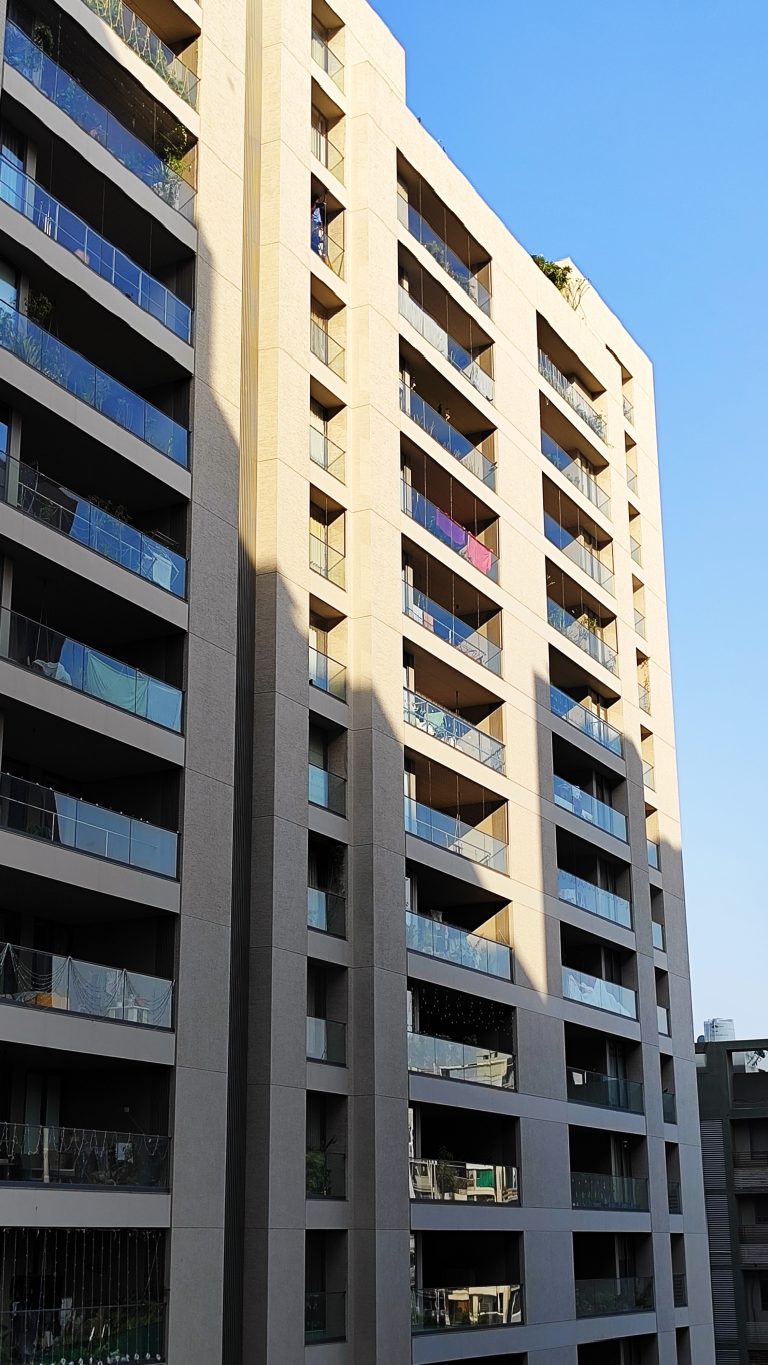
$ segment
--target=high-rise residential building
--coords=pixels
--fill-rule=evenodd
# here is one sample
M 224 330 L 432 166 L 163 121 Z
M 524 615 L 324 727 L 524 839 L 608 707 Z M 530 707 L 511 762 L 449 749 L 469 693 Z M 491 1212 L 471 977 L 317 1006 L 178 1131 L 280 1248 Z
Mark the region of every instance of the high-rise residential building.
M 704 1042 L 731 1041 L 736 1039 L 735 1025 L 733 1019 L 713 1018 L 704 1021 Z
M 717 1365 L 763 1365 L 768 1359 L 768 1039 L 739 1041 L 720 1039 L 697 1043 L 696 1056 L 706 1210 L 708 1227 L 716 1357 Z
M 3 53 L 0 183 L 0 723 L 0 884 L 2 995 L 0 1361 L 151 1359 L 174 1365 L 431 1365 L 462 1359 L 532 1365 L 709 1365 L 714 1360 L 680 848 L 651 363 L 576 269 L 549 280 L 406 108 L 403 51 L 364 0 L 135 0 L 13 0 L 0 6 Z

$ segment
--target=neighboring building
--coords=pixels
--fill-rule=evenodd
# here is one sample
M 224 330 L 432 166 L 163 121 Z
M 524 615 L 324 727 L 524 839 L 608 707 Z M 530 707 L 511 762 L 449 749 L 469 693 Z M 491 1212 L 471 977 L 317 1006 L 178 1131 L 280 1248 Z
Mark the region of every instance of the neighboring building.
M 768 1039 L 743 1041 L 697 1043 L 697 1074 L 706 1207 L 707 1213 L 717 1365 L 764 1365 L 768 1360 Z
M 118 0 L 16 0 L 4 15 L 0 187 L 0 400 L 3 404 L 0 659 L 0 905 L 3 941 L 1 1365 L 9 1358 L 152 1358 L 173 1365 L 378 1365 L 473 1360 L 523 1365 L 710 1365 L 714 1360 L 692 1039 L 651 364 L 593 291 L 569 305 L 405 107 L 404 52 L 363 0 L 141 0 L 141 21 Z
M 729 1041 L 736 1040 L 735 1028 L 733 1019 L 712 1018 L 704 1021 L 704 1033 L 703 1037 L 705 1042 Z

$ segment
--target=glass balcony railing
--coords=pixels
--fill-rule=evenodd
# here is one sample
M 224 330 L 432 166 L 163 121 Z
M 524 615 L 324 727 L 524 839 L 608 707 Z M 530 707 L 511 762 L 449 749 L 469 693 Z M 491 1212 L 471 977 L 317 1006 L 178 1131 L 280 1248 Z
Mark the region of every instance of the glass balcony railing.
M 175 421 L 33 322 L 0 299 L 0 347 L 84 403 L 183 467 L 187 468 L 189 432 Z
M 173 986 L 171 981 L 137 972 L 95 964 L 70 957 L 0 942 L 0 1000 L 15 1004 L 60 1011 L 163 1029 L 171 1029 Z
M 553 779 L 554 802 L 557 806 L 570 812 L 581 819 L 625 842 L 627 838 L 626 818 L 622 813 L 615 810 L 604 802 L 585 792 L 579 787 L 555 775 Z
M 407 415 L 452 456 L 489 488 L 495 488 L 496 465 L 485 456 L 481 449 L 451 425 L 450 421 L 401 381 L 399 389 L 401 411 Z
M 308 1016 L 306 1023 L 306 1054 L 308 1059 L 342 1066 L 346 1064 L 346 1025 L 340 1022 Z
M 155 678 L 100 651 L 83 644 L 49 627 L 3 608 L 0 612 L 0 657 L 41 676 L 178 733 L 182 730 L 182 691 Z
M 449 924 L 431 919 L 408 911 L 406 915 L 406 946 L 412 951 L 460 966 L 485 973 L 506 980 L 512 980 L 512 952 L 509 946 Z
M 646 760 L 643 760 L 643 781 L 645 786 L 652 790 L 655 790 L 655 769 L 653 764 Z
M 311 40 L 311 48 L 313 60 L 327 73 L 339 88 L 343 91 L 344 87 L 344 82 L 343 78 L 344 68 L 342 63 L 330 47 L 327 40 L 313 28 Z
M 460 618 L 428 597 L 422 592 L 403 581 L 403 610 L 404 614 L 479 664 L 496 674 L 501 673 L 501 648 L 486 636 L 475 630 Z
M 310 323 L 310 345 L 312 353 L 341 379 L 345 379 L 345 349 L 330 334 L 324 327 L 312 319 Z
M 663 1118 L 666 1123 L 677 1123 L 676 1098 L 674 1094 L 665 1090 L 662 1094 L 662 1102 Z
M 615 676 L 618 672 L 618 657 L 616 651 L 606 643 L 595 631 L 576 619 L 564 608 L 552 599 L 547 599 L 547 613 L 548 623 L 560 633 L 602 665 Z
M 665 1036 L 669 1036 L 670 1032 L 669 1021 L 669 1013 L 666 1007 L 657 1004 L 657 1021 L 659 1034 Z
M 575 1280 L 576 1299 L 576 1318 L 613 1315 L 627 1313 L 652 1312 L 654 1307 L 654 1283 L 651 1277 L 621 1277 L 623 1278 Z
M 79 83 L 47 55 L 18 27 L 9 21 L 6 28 L 5 45 L 5 60 L 85 132 L 99 143 L 161 199 L 188 219 L 193 219 L 195 189 L 172 168 L 171 147 L 167 160 L 160 156 L 125 127 Z
M 337 586 L 343 589 L 345 585 L 345 576 L 346 563 L 345 556 L 324 540 L 310 532 L 309 541 L 309 558 L 310 568 Z
M 572 1172 L 571 1177 L 572 1205 L 574 1209 L 594 1209 L 632 1211 L 647 1211 L 649 1207 L 648 1200 L 648 1182 L 646 1178 L 638 1178 L 607 1174 Z
M 410 1198 L 416 1201 L 485 1204 L 504 1204 L 517 1203 L 519 1198 L 517 1167 L 512 1166 L 494 1165 L 419 1158 L 410 1158 Z
M 346 1157 L 344 1153 L 320 1149 L 306 1151 L 306 1197 L 310 1199 L 323 1198 L 342 1199 L 346 1198 Z
M 629 491 L 638 494 L 638 471 L 628 466 L 627 473 L 627 484 Z
M 465 348 L 460 345 L 413 297 L 401 284 L 399 290 L 399 312 L 430 345 L 434 347 L 448 362 L 464 376 L 483 397 L 492 402 L 494 395 L 494 381 Z
M 556 547 L 588 576 L 607 592 L 614 596 L 614 577 L 612 569 L 593 552 L 570 533 L 549 514 L 544 513 L 544 529 L 547 540 Z
M 346 1339 L 346 1295 L 344 1291 L 329 1292 L 325 1291 L 321 1292 L 312 1291 L 305 1293 L 305 1343 L 310 1344 L 327 1341 L 342 1341 Z
M 647 633 L 646 628 L 646 620 L 644 614 L 636 608 L 634 610 L 634 618 L 635 630 L 642 638 L 646 638 Z
M 650 687 L 647 685 L 640 684 L 638 691 L 638 699 L 640 708 L 647 714 L 651 714 L 651 700 Z
M 338 698 L 342 701 L 346 701 L 346 668 L 328 655 L 309 645 L 309 680 L 311 685 Z
M 632 918 L 630 902 L 622 897 L 602 888 L 563 869 L 557 868 L 558 898 L 563 901 L 628 929 L 632 929 Z
M 653 947 L 661 951 L 665 951 L 665 944 L 664 929 L 662 924 L 656 921 L 652 921 L 652 937 Z
M 18 212 L 134 303 L 185 342 L 191 342 L 191 309 L 163 285 L 20 170 L 10 161 L 0 155 L 0 199 Z
M 682 1205 L 681 1186 L 679 1182 L 668 1182 L 668 1207 L 670 1214 L 682 1214 Z
M 342 150 L 330 133 L 313 120 L 311 132 L 311 147 L 312 153 L 322 165 L 342 183 L 344 183 L 344 156 Z
M 647 839 L 647 857 L 649 867 L 660 872 L 661 863 L 660 848 L 660 843 Z
M 562 970 L 562 982 L 564 998 L 627 1018 L 637 1019 L 635 992 L 621 985 L 563 965 Z
M 522 1285 L 491 1285 L 485 1285 L 455 1288 L 411 1289 L 411 1320 L 413 1333 L 510 1326 L 522 1323 Z
M 398 196 L 398 219 L 408 231 L 427 251 L 441 267 L 477 305 L 486 315 L 490 316 L 490 295 L 489 291 L 467 264 L 458 257 L 447 244 L 443 238 L 405 198 Z
M 507 846 L 501 841 L 454 816 L 432 808 L 406 796 L 404 800 L 405 832 L 474 862 L 502 872 L 506 871 Z
M 448 1079 L 512 1090 L 516 1090 L 516 1060 L 514 1055 L 492 1048 L 486 1048 L 408 1031 L 408 1067 L 413 1072 Z
M 684 1308 L 688 1305 L 687 1288 L 687 1282 L 685 1274 L 681 1273 L 677 1273 L 672 1275 L 673 1289 L 673 1303 L 675 1308 Z
M 584 468 L 581 464 L 564 450 L 550 437 L 541 431 L 541 450 L 545 457 L 590 501 L 607 516 L 610 516 L 610 499 L 597 482 Z
M 0 828 L 34 837 L 58 845 L 171 878 L 177 877 L 178 834 L 170 831 L 1 771 L 0 776 Z
M 404 687 L 404 720 L 410 725 L 427 733 L 437 740 L 454 748 L 497 772 L 504 773 L 504 743 L 473 726 L 454 713 L 446 710 L 434 702 Z
M 642 547 L 640 542 L 631 536 L 630 537 L 630 542 L 631 558 L 638 566 L 642 566 Z
M 308 799 L 311 804 L 321 807 L 342 816 L 346 816 L 346 779 L 309 762 L 308 767 Z
M 605 441 L 607 432 L 605 420 L 597 411 L 592 404 L 561 372 L 543 351 L 539 349 L 538 358 L 539 372 L 582 419 L 592 431 Z
M 623 394 L 622 398 L 623 414 L 627 421 L 634 425 L 634 407 L 627 397 Z
M 621 757 L 623 752 L 623 745 L 621 732 L 583 705 L 577 702 L 566 693 L 554 686 L 550 686 L 550 708 L 552 713 L 564 720 L 611 752 Z
M 168 1137 L 135 1132 L 38 1125 L 0 1121 L 0 1151 L 2 1155 L 4 1181 L 21 1184 L 48 1184 L 115 1189 L 168 1190 L 170 1141 Z
M 318 223 L 313 216 L 310 229 L 310 248 L 339 278 L 344 279 L 344 246 L 331 235 L 332 223 L 324 224 L 322 220 Z
M 122 0 L 85 0 L 86 5 L 109 25 L 112 30 L 177 94 L 193 108 L 197 109 L 198 87 L 198 77 Z
M 643 1084 L 621 1077 L 611 1076 L 570 1066 L 566 1067 L 567 1096 L 569 1101 L 597 1107 L 638 1114 L 644 1113 Z
M 124 1293 L 131 1298 L 128 1304 L 87 1304 L 89 1283 L 84 1270 L 77 1282 L 77 1297 L 69 1301 L 73 1305 L 63 1311 L 60 1293 L 57 1299 L 54 1289 L 32 1289 L 31 1284 L 40 1285 L 40 1277 L 18 1277 L 21 1304 L 33 1297 L 35 1308 L 15 1307 L 10 1311 L 0 1311 L 0 1365 L 15 1365 L 26 1353 L 28 1361 L 48 1365 L 52 1362 L 105 1362 L 151 1360 L 154 1365 L 165 1365 L 167 1358 L 164 1350 L 166 1305 L 162 1302 L 141 1299 L 141 1287 Z M 6 1352 L 6 1344 L 17 1343 L 33 1343 L 34 1351 L 22 1346 L 23 1355 L 13 1347 Z M 117 1246 L 126 1246 L 124 1242 L 116 1237 Z M 46 1276 L 44 1283 L 51 1284 L 52 1277 Z M 109 1286 L 110 1280 L 105 1274 L 104 1281 Z M 74 1263 L 69 1275 L 74 1276 Z
M 498 557 L 476 537 L 409 484 L 403 479 L 401 483 L 401 503 L 403 512 L 432 535 L 494 582 L 498 579 Z
M 346 898 L 323 889 L 309 886 L 308 891 L 307 922 L 308 927 L 338 937 L 346 937 Z
M 343 449 L 327 437 L 325 433 L 316 428 L 310 426 L 309 433 L 309 450 L 311 461 L 331 474 L 341 482 L 345 482 L 345 453 Z
M 44 475 L 37 469 L 14 460 L 8 460 L 0 453 L 0 499 L 88 549 L 180 598 L 186 595 L 186 559 L 167 545 L 147 535 Z

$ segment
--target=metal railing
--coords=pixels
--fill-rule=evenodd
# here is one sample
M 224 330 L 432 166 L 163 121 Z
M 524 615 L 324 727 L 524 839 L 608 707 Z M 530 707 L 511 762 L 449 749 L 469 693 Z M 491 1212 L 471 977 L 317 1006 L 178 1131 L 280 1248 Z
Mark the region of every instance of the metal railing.
M 169 146 L 167 158 L 160 155 L 133 134 L 68 73 L 48 56 L 16 25 L 9 20 L 6 27 L 5 48 L 6 61 L 85 132 L 101 145 L 121 164 L 168 205 L 189 220 L 193 219 L 195 188 L 172 168 L 171 159 L 175 157 L 175 148 Z
M 169 1185 L 170 1138 L 138 1132 L 104 1130 L 54 1125 L 36 1125 L 0 1121 L 0 1182 L 46 1184 L 153 1189 L 167 1189 Z
M 322 165 L 342 183 L 344 183 L 344 156 L 342 151 L 328 131 L 319 126 L 313 117 L 311 132 L 311 149 L 313 154 Z
M 410 725 L 427 733 L 437 740 L 454 748 L 497 772 L 503 773 L 505 748 L 503 743 L 466 721 L 455 713 L 447 710 L 435 702 L 404 687 L 403 700 L 404 720 Z
M 345 588 L 346 566 L 346 560 L 344 555 L 324 540 L 310 532 L 309 537 L 309 560 L 310 568 L 340 588 Z
M 463 967 L 478 971 L 506 980 L 512 980 L 512 949 L 507 945 L 449 924 L 406 911 L 406 945 L 409 950 Z
M 654 1307 L 654 1280 L 650 1277 L 619 1277 L 608 1279 L 575 1279 L 576 1299 L 576 1318 L 612 1315 L 626 1313 L 652 1312 Z
M 682 1214 L 682 1205 L 681 1186 L 679 1182 L 668 1182 L 668 1209 L 670 1214 Z
M 516 1090 L 516 1059 L 514 1055 L 494 1048 L 487 1048 L 409 1031 L 408 1036 L 408 1070 L 421 1074 L 499 1088 Z
M 768 1320 L 760 1322 L 747 1320 L 745 1324 L 747 1344 L 751 1346 L 757 1346 L 768 1347 Z
M 522 1285 L 507 1285 L 484 1285 L 450 1288 L 411 1289 L 411 1320 L 413 1333 L 509 1326 L 523 1322 L 522 1305 Z
M 170 1029 L 172 1025 L 173 982 L 142 973 L 100 965 L 67 956 L 2 942 L 0 946 L 0 1000 L 17 1005 L 60 1011 L 157 1028 Z
M 197 106 L 199 80 L 196 74 L 179 58 L 172 51 L 145 22 L 136 15 L 123 0 L 84 0 L 88 8 L 95 13 L 177 94 L 195 110 Z
M 483 397 L 492 402 L 494 397 L 494 381 L 469 352 L 416 301 L 410 291 L 399 285 L 399 312 L 429 344 L 433 346 Z
M 595 1209 L 637 1211 L 647 1211 L 649 1207 L 648 1198 L 648 1178 L 629 1177 L 617 1175 L 596 1173 L 572 1172 L 571 1179 L 572 1207 L 576 1209 Z
M 0 454 L 0 497 L 11 506 L 88 549 L 180 598 L 186 595 L 186 559 L 164 543 L 136 529 L 124 521 L 57 483 L 39 470 Z
M 401 504 L 403 512 L 437 539 L 494 582 L 498 580 L 498 557 L 475 536 L 403 479 L 401 479 Z
M 336 697 L 342 701 L 346 701 L 346 668 L 328 655 L 309 645 L 309 680 L 311 685 Z
M 345 348 L 333 338 L 327 330 L 315 320 L 310 319 L 310 346 L 312 353 L 341 379 L 345 379 Z
M 189 432 L 160 410 L 63 343 L 4 301 L 0 299 L 0 347 L 84 403 L 183 467 L 188 465 Z
M 0 657 L 38 675 L 177 733 L 182 733 L 182 694 L 180 690 L 110 656 L 36 621 L 31 620 L 3 607 L 0 611 Z
M 346 1339 L 346 1291 L 306 1291 L 305 1296 L 305 1344 L 326 1341 L 341 1341 Z
M 489 488 L 495 488 L 496 465 L 484 454 L 482 450 L 453 426 L 450 421 L 401 380 L 399 386 L 400 410 L 412 419 L 424 432 L 430 436 L 445 450 Z
M 0 154 L 0 199 L 31 222 L 47 236 L 75 256 L 92 271 L 185 342 L 191 342 L 192 310 L 167 288 L 19 169 L 16 164 Z
M 398 195 L 398 219 L 408 231 L 427 251 L 435 261 L 476 304 L 485 314 L 490 316 L 490 292 L 471 269 L 447 244 L 441 235 L 402 195 Z
M 154 1365 L 164 1365 L 167 1359 L 164 1348 L 166 1305 L 162 1302 L 138 1299 L 138 1287 L 127 1304 L 84 1304 L 78 1296 L 70 1301 L 70 1307 L 62 1308 L 61 1301 L 36 1288 L 41 1282 L 39 1276 L 26 1292 L 37 1301 L 37 1306 L 29 1309 L 18 1306 L 0 1313 L 0 1365 L 13 1365 L 23 1359 L 43 1365 L 82 1360 L 95 1365 L 108 1365 L 117 1361 L 151 1360 Z
M 676 1273 L 672 1275 L 673 1291 L 673 1303 L 675 1308 L 682 1308 L 686 1307 L 688 1302 L 687 1293 L 687 1282 L 685 1273 Z
M 346 779 L 310 762 L 308 766 L 308 799 L 311 804 L 321 807 L 342 816 L 346 816 Z
M 485 1204 L 504 1204 L 517 1203 L 519 1198 L 517 1167 L 511 1166 L 419 1158 L 410 1158 L 410 1198 L 415 1201 Z
M 306 1025 L 306 1054 L 308 1059 L 342 1066 L 346 1064 L 346 1025 L 342 1022 L 307 1016 Z
M 564 965 L 562 971 L 563 998 L 634 1020 L 637 1018 L 636 995 L 634 991 L 621 985 Z
M 609 805 L 555 774 L 553 778 L 553 791 L 554 803 L 559 807 L 568 811 L 580 819 L 610 834 L 623 842 L 627 841 L 626 817 Z
M 334 1152 L 323 1148 L 315 1150 L 311 1149 L 306 1151 L 306 1197 L 311 1199 L 322 1198 L 342 1199 L 346 1197 L 346 1154 L 339 1152 Z
M 542 430 L 541 435 L 541 450 L 545 457 L 589 500 L 607 516 L 610 516 L 610 499 L 597 482 L 574 457 L 570 455 Z
M 622 395 L 623 416 L 634 426 L 634 408 L 632 404 L 626 396 L 627 395 Z
M 554 518 L 545 512 L 544 517 L 544 532 L 549 543 L 555 546 L 590 578 L 611 595 L 615 595 L 614 575 L 613 570 L 600 559 L 596 553 L 582 543 Z
M 566 1066 L 567 1096 L 570 1101 L 635 1114 L 642 1114 L 644 1110 L 644 1095 L 642 1083 L 634 1082 L 622 1077 L 608 1075 L 570 1066 Z
M 311 38 L 311 50 L 313 59 L 331 78 L 338 87 L 343 91 L 344 87 L 344 81 L 343 77 L 344 69 L 343 64 L 330 47 L 327 40 L 313 28 Z
M 345 480 L 345 451 L 339 446 L 328 438 L 322 431 L 310 426 L 309 431 L 309 453 L 312 461 L 343 483 Z
M 739 1228 L 739 1239 L 741 1243 L 753 1245 L 758 1244 L 768 1246 L 768 1222 L 756 1222 L 749 1224 L 741 1224 Z
M 608 750 L 621 757 L 623 753 L 623 742 L 621 732 L 605 720 L 558 688 L 551 684 L 550 689 L 550 709 L 552 713 L 564 720 Z
M 539 348 L 538 357 L 539 372 L 591 429 L 605 442 L 607 432 L 605 420 L 597 411 L 592 404 L 562 373 L 544 351 Z
M 411 619 L 482 666 L 497 674 L 501 673 L 501 647 L 420 591 L 403 580 L 403 612 Z
M 661 951 L 665 951 L 665 944 L 664 929 L 662 924 L 656 921 L 652 921 L 652 939 L 653 947 Z
M 742 1169 L 765 1170 L 768 1174 L 768 1150 L 744 1152 L 745 1151 L 734 1150 L 733 1155 L 733 1161 L 734 1167 Z
M 179 836 L 174 832 L 62 793 L 5 772 L 0 772 L 0 828 L 41 839 L 51 843 L 171 878 L 176 878 Z
M 659 872 L 661 865 L 660 856 L 660 843 L 647 839 L 647 850 L 648 866 Z
M 437 810 L 406 796 L 404 800 L 404 820 L 406 833 L 427 841 L 449 852 L 457 854 L 474 862 L 501 872 L 506 871 L 507 845 L 500 840 L 479 830 L 459 817 Z
M 616 651 L 611 647 L 593 630 L 575 618 L 563 607 L 551 598 L 547 598 L 547 623 L 602 665 L 615 676 L 618 672 L 618 657 Z
M 346 897 L 320 888 L 308 886 L 307 921 L 308 927 L 338 937 L 346 937 Z
M 632 925 L 631 905 L 628 900 L 578 876 L 558 867 L 557 872 L 558 898 L 563 901 L 618 925 L 631 929 Z

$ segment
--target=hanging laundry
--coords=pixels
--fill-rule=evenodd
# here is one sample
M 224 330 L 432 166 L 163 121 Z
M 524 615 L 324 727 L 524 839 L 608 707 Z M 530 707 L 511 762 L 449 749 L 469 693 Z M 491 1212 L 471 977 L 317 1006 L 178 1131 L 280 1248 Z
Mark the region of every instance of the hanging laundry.
M 493 555 L 491 551 L 472 535 L 469 535 L 468 540 L 466 557 L 470 563 L 480 570 L 483 574 L 488 575 L 491 569 L 493 561 Z
M 437 510 L 435 522 L 437 528 L 451 546 L 460 551 L 467 545 L 468 537 L 466 530 L 441 510 Z

